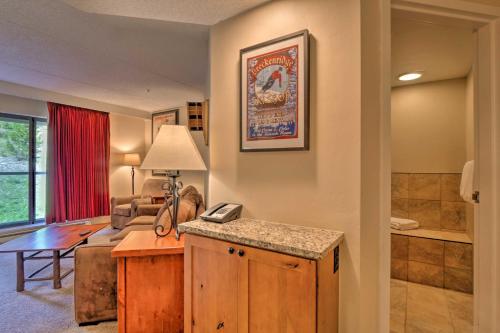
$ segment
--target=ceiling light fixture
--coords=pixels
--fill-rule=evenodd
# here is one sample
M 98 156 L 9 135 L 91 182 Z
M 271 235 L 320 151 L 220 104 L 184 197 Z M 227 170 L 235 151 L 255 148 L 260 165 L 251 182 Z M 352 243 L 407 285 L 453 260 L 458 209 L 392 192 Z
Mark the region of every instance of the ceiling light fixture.
M 398 80 L 401 81 L 410 81 L 418 79 L 423 76 L 421 72 L 412 72 L 410 73 L 405 73 L 398 76 Z

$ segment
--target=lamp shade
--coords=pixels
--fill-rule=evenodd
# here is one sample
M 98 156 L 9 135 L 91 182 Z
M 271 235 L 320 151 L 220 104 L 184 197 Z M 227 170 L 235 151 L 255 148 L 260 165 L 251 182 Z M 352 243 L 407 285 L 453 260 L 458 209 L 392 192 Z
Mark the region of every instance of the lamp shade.
M 169 170 L 171 171 L 178 170 L 206 170 L 206 166 L 190 133 L 186 126 L 176 125 L 162 125 L 140 168 L 142 169 Z
M 137 166 L 141 165 L 140 155 L 137 153 L 128 153 L 123 155 L 123 165 L 130 166 Z

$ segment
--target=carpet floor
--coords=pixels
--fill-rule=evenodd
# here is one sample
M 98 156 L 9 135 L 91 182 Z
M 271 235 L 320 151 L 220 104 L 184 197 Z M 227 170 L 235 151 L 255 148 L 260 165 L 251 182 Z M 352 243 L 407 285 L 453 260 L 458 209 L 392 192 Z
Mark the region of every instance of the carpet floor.
M 0 332 L 11 333 L 74 333 L 79 332 L 113 333 L 117 332 L 117 321 L 104 322 L 97 325 L 79 327 L 74 320 L 73 293 L 73 284 L 74 274 L 72 273 L 62 280 L 62 289 L 52 289 L 52 281 L 30 282 L 26 283 L 25 291 L 16 293 L 16 258 L 14 253 L 0 254 Z M 115 231 L 109 228 L 105 228 L 89 238 L 89 243 L 100 242 L 109 238 Z M 27 261 L 25 265 L 25 271 L 26 277 L 49 261 L 37 260 L 35 261 Z M 68 258 L 61 261 L 62 273 L 73 266 L 73 259 Z M 51 275 L 51 266 L 41 274 Z

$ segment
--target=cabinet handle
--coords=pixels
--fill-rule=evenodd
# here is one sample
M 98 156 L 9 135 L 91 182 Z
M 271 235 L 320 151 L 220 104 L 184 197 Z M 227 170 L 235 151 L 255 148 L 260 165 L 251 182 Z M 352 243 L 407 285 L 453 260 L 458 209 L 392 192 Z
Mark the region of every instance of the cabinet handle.
M 229 247 L 228 249 L 228 253 L 231 254 L 233 254 L 235 250 L 233 247 Z
M 244 250 L 240 249 L 239 251 L 238 249 L 238 254 L 240 257 L 244 256 L 245 253 Z

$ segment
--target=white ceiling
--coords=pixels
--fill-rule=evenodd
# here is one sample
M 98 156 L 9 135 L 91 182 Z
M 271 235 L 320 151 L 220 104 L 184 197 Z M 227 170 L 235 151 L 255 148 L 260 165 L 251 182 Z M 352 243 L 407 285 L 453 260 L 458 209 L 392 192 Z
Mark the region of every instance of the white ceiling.
M 143 1 L 103 1 L 85 0 L 90 8 L 112 8 L 103 5 L 112 4 L 121 9 L 126 16 L 148 17 L 148 10 L 157 13 L 155 20 L 140 18 L 95 14 L 80 10 L 61 0 L 1 0 L 0 5 L 0 81 L 8 82 L 141 110 L 152 111 L 183 105 L 189 99 L 202 99 L 207 89 L 209 26 L 196 24 L 163 21 L 159 19 L 193 22 L 198 20 L 205 23 L 219 20 L 263 1 L 241 1 L 240 5 L 229 6 L 225 11 L 210 12 L 207 8 L 212 4 L 216 9 L 228 0 L 197 1 L 201 5 L 195 8 L 194 1 L 147 0 Z M 66 0 L 77 6 L 85 1 Z M 172 8 L 172 15 L 167 15 Z M 138 14 L 132 15 L 136 9 Z
M 184 104 L 187 99 L 201 99 L 207 90 L 209 29 L 208 24 L 213 24 L 268 0 L 64 0 L 1 0 L 0 5 L 0 81 L 8 82 L 146 111 L 155 111 Z M 471 27 L 447 26 L 427 20 L 423 22 L 396 16 L 393 20 L 392 46 L 393 86 L 402 84 L 395 79 L 398 74 L 415 70 L 425 70 L 423 78 L 416 82 L 425 82 L 466 76 L 471 66 L 473 50 Z
M 407 15 L 403 16 L 393 12 L 392 27 L 392 85 L 396 86 L 464 77 L 469 73 L 472 65 L 474 48 L 473 27 L 459 24 L 445 24 L 427 17 L 425 20 L 413 19 Z M 415 71 L 424 71 L 421 79 L 404 83 L 396 79 L 400 74 Z
M 148 0 L 144 1 L 130 0 L 62 0 L 81 10 L 92 13 L 161 20 L 166 21 L 211 25 L 240 13 L 270 0 L 166 0 Z

